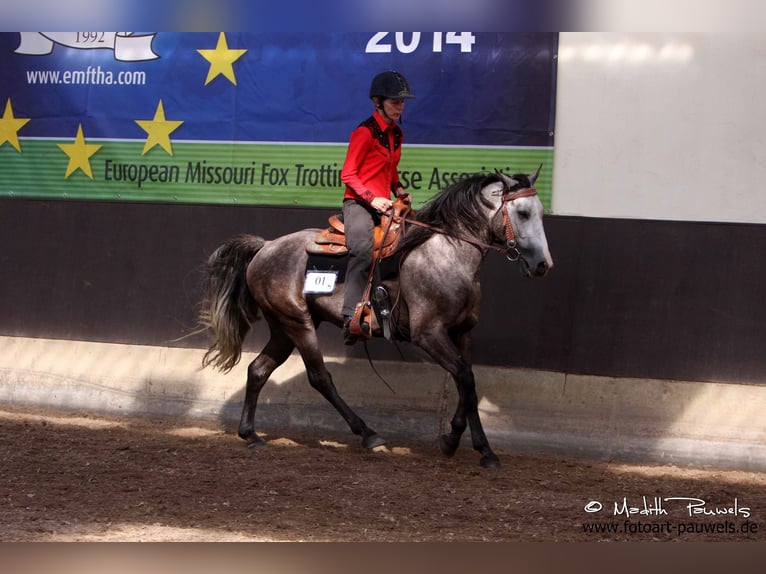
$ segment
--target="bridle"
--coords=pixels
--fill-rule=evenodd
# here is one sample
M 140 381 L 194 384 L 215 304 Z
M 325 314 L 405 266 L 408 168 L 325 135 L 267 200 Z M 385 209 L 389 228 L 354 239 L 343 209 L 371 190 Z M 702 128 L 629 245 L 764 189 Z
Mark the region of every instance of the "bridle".
M 513 262 L 518 261 L 521 257 L 516 241 L 512 223 L 509 216 L 506 208 L 507 204 L 521 198 L 537 195 L 537 190 L 533 187 L 525 188 L 512 192 L 508 190 L 507 185 L 503 182 L 504 187 L 501 205 L 498 211 L 502 211 L 506 245 L 505 249 L 496 245 L 484 243 L 472 238 L 462 237 L 457 237 L 447 233 L 442 229 L 413 219 L 405 218 L 405 222 L 428 229 L 434 232 L 449 236 L 466 242 L 473 245 L 481 250 L 493 250 L 505 255 L 508 260 Z
M 529 187 L 514 192 L 506 191 L 503 195 L 503 200 L 500 208 L 503 215 L 503 224 L 505 232 L 506 244 L 507 249 L 505 253 L 506 257 L 509 261 L 518 261 L 521 255 L 517 245 L 511 220 L 506 208 L 506 204 L 520 198 L 529 197 L 537 195 L 537 190 L 533 187 Z

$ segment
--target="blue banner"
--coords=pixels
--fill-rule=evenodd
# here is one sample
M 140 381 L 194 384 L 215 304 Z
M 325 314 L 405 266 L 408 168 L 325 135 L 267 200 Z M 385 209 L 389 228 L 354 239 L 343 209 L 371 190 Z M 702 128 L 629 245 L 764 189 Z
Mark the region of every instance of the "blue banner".
M 460 169 L 528 169 L 536 166 L 514 164 L 511 151 L 541 152 L 549 161 L 554 139 L 557 35 L 553 33 L 392 32 L 326 33 L 25 32 L 0 34 L 0 167 L 8 177 L 0 185 L 0 193 L 76 197 L 161 200 L 177 196 L 192 201 L 230 201 L 235 181 L 239 181 L 236 197 L 249 202 L 303 203 L 298 197 L 319 187 L 331 193 L 338 185 L 335 176 L 351 131 L 373 111 L 368 92 L 373 75 L 394 68 L 406 76 L 416 98 L 407 102 L 403 118 L 406 146 L 423 147 L 416 153 L 405 152 L 402 166 L 416 175 L 413 181 L 434 180 L 428 191 L 447 180 L 431 169 L 464 162 Z M 260 197 L 278 173 L 286 173 L 288 162 L 295 178 L 278 177 L 287 195 Z M 317 158 L 317 178 L 299 177 L 310 173 L 300 157 L 306 153 Z M 141 195 L 136 188 L 146 192 L 150 183 L 159 185 L 155 194 Z M 177 184 L 172 193 L 159 191 L 161 184 Z M 39 165 L 41 158 L 52 158 L 59 163 Z M 199 194 L 201 185 L 219 185 Z M 86 179 L 104 184 L 88 188 Z M 217 165 L 195 163 L 215 158 Z M 232 177 L 199 175 L 207 171 Z M 118 191 L 127 184 L 129 195 Z

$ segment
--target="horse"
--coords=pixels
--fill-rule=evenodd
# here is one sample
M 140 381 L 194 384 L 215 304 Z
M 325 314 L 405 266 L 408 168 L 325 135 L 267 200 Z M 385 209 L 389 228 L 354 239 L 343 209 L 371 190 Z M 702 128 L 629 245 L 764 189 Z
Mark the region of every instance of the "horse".
M 472 369 L 472 332 L 479 320 L 480 286 L 479 271 L 489 250 L 501 251 L 512 261 L 519 262 L 523 276 L 544 277 L 553 266 L 543 225 L 543 206 L 533 186 L 541 168 L 532 174 L 476 173 L 446 186 L 410 217 L 396 252 L 401 255 L 397 277 L 385 281 L 396 302 L 394 310 L 401 333 L 451 375 L 460 398 L 449 431 L 439 436 L 439 448 L 446 457 L 454 456 L 466 427 L 470 427 L 473 448 L 480 454 L 480 466 L 497 469 L 501 463 L 491 448 L 480 419 L 475 381 Z M 203 269 L 204 293 L 198 316 L 203 329 L 213 332 L 213 341 L 203 359 L 203 367 L 211 366 L 227 373 L 240 361 L 243 341 L 257 318 L 266 319 L 270 334 L 267 344 L 247 368 L 246 391 L 237 435 L 253 450 L 267 446 L 255 430 L 255 415 L 259 394 L 272 373 L 297 349 L 302 357 L 310 385 L 334 406 L 367 450 L 386 443 L 340 396 L 325 365 L 316 329 L 324 321 L 342 328 L 343 283 L 339 282 L 331 294 L 304 293 L 307 259 L 306 246 L 319 229 L 306 229 L 268 240 L 248 233 L 230 238 L 211 254 Z

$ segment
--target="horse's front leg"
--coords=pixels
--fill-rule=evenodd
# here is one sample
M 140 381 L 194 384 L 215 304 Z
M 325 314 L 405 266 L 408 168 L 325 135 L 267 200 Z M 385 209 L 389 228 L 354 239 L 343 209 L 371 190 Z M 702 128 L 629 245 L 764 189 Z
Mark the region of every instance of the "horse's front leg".
M 246 388 L 244 402 L 238 430 L 238 436 L 247 442 L 248 447 L 254 449 L 265 448 L 266 444 L 256 433 L 254 420 L 259 394 L 265 384 L 275 369 L 287 360 L 294 347 L 290 340 L 282 336 L 275 336 L 273 332 L 271 338 L 262 352 L 248 367 Z
M 470 362 L 470 333 L 457 338 L 457 343 L 449 337 L 444 329 L 431 328 L 422 331 L 429 334 L 413 340 L 451 374 L 458 390 L 458 404 L 451 422 L 451 432 L 441 435 L 439 442 L 440 450 L 447 456 L 453 456 L 457 449 L 465 429 L 470 426 L 473 448 L 481 454 L 480 465 L 486 468 L 496 468 L 500 466 L 499 459 L 492 450 L 483 428 L 478 411 L 478 400 L 475 381 Z
M 442 435 L 440 442 L 440 448 L 445 455 L 452 456 L 458 447 L 466 426 L 470 427 L 473 448 L 481 454 L 480 463 L 483 468 L 500 468 L 499 459 L 492 450 L 483 428 L 478 411 L 478 397 L 476 392 L 475 379 L 470 365 L 460 360 L 458 370 L 453 376 L 459 395 L 458 404 L 451 423 L 451 433 Z

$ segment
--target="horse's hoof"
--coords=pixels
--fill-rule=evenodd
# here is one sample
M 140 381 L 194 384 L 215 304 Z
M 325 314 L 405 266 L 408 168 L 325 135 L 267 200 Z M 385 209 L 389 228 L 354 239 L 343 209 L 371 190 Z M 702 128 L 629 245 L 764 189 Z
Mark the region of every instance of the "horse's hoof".
M 256 451 L 263 450 L 267 448 L 267 443 L 258 437 L 254 438 L 250 438 L 245 446 L 250 450 Z
M 372 449 L 379 446 L 385 445 L 386 443 L 385 439 L 384 439 L 377 434 L 373 434 L 363 438 L 362 444 L 365 449 Z
M 442 435 L 439 439 L 439 447 L 443 455 L 449 458 L 453 457 L 457 449 L 457 444 L 453 444 L 453 443 L 450 439 L 449 435 Z
M 480 458 L 480 464 L 483 468 L 492 469 L 499 469 L 501 466 L 499 459 L 493 454 L 491 455 L 486 455 Z

